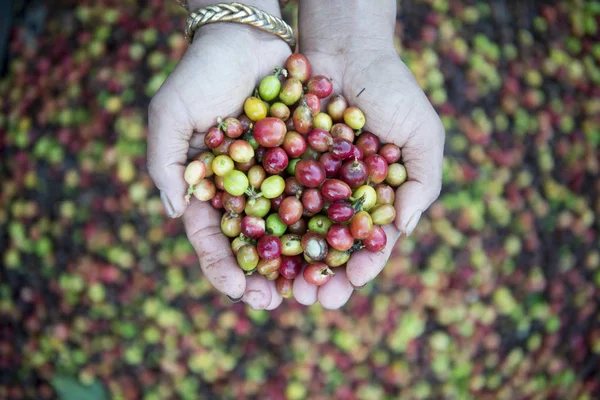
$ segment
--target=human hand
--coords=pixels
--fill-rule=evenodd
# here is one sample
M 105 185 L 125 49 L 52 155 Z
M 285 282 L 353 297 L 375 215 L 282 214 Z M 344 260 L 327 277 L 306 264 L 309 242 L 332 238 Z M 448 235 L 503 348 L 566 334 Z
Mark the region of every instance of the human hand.
M 187 189 L 183 176 L 187 160 L 204 151 L 204 133 L 215 124 L 218 116 L 240 115 L 245 98 L 250 95 L 261 78 L 271 73 L 274 67 L 283 64 L 290 52 L 289 47 L 277 37 L 244 25 L 222 23 L 201 27 L 194 41 L 176 68 L 153 98 L 149 108 L 148 166 L 151 177 L 161 192 L 161 198 L 170 217 L 175 218 L 182 215 L 187 235 L 199 258 L 200 265 L 206 278 L 219 290 L 234 300 L 241 299 L 255 309 L 271 309 L 280 305 L 281 299 L 273 283 L 260 276 L 246 277 L 233 256 L 228 238 L 220 231 L 221 213 L 208 203 L 201 202 L 192 197 L 189 207 L 184 200 Z M 277 8 L 276 12 L 261 5 L 256 5 L 273 14 L 279 14 L 277 2 L 273 2 Z
M 407 170 L 408 180 L 397 189 L 395 204 L 397 215 L 395 222 L 384 227 L 388 239 L 386 248 L 378 253 L 363 250 L 353 253 L 345 269 L 335 268 L 335 274 L 327 284 L 319 288 L 305 283 L 301 273 L 293 285 L 294 296 L 300 302 L 308 305 L 318 301 L 326 308 L 336 309 L 344 305 L 354 289 L 362 287 L 378 275 L 390 257 L 393 248 L 402 233 L 410 235 L 423 213 L 440 194 L 444 138 L 444 128 L 438 116 L 410 71 L 397 55 L 393 42 L 393 28 L 395 21 L 395 1 L 374 10 L 368 8 L 370 3 L 357 1 L 345 2 L 338 1 L 324 2 L 306 0 L 301 5 L 300 13 L 301 49 L 311 62 L 314 75 L 324 75 L 333 79 L 334 93 L 341 93 L 351 105 L 359 107 L 366 115 L 366 124 L 363 130 L 374 133 L 385 143 L 394 143 L 402 149 L 402 162 Z M 320 19 L 335 14 L 335 20 L 326 23 Z

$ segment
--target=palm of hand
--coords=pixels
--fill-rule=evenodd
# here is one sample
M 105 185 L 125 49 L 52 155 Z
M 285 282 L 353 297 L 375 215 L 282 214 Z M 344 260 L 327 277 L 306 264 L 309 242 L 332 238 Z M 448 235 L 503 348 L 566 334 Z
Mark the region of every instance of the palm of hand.
M 395 144 L 402 148 L 402 161 L 407 169 L 409 180 L 401 186 L 396 195 L 397 218 L 395 226 L 391 224 L 384 227 L 388 238 L 388 245 L 381 253 L 374 253 L 364 250 L 354 253 L 345 270 L 336 267 L 336 275 L 325 285 L 317 289 L 306 284 L 302 277 L 297 278 L 294 288 L 294 295 L 301 303 L 310 304 L 318 300 L 325 308 L 337 308 L 346 303 L 355 287 L 363 286 L 376 276 L 385 265 L 400 234 L 412 231 L 421 214 L 439 195 L 441 183 L 441 168 L 444 140 L 444 131 L 439 118 L 409 70 L 395 53 L 381 52 L 363 53 L 355 56 L 342 56 L 310 51 L 305 53 L 311 61 L 314 75 L 320 74 L 330 77 L 334 84 L 334 93 L 341 93 L 351 105 L 359 107 L 365 114 L 367 121 L 364 129 L 379 136 L 382 142 Z

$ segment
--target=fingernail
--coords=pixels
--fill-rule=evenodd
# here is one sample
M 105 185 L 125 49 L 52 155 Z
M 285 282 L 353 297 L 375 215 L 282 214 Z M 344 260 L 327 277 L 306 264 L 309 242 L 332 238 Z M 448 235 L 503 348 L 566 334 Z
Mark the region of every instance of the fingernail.
M 405 231 L 407 238 L 413 232 L 417 225 L 422 213 L 421 211 L 417 211 L 409 220 L 407 224 L 406 223 Z
M 350 283 L 352 287 L 356 290 L 360 290 L 364 288 L 367 284 L 363 284 L 362 286 L 355 286 L 354 284 Z
M 234 298 L 228 295 L 227 296 L 231 302 L 236 303 L 240 302 L 242 299 L 243 295 L 238 298 Z
M 174 218 L 175 214 L 175 210 L 167 196 L 162 190 L 160 193 L 160 197 L 167 214 L 170 218 Z

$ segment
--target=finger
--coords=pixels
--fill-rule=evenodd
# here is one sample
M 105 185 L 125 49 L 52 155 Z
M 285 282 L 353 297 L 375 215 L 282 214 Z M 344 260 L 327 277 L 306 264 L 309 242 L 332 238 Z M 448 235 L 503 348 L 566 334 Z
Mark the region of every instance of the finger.
M 187 236 L 198 255 L 201 268 L 206 277 L 216 289 L 234 299 L 238 299 L 244 295 L 246 284 L 246 278 L 243 272 L 239 267 L 236 260 L 233 256 L 228 238 L 222 234 L 220 227 L 220 212 L 212 207 L 209 202 L 201 202 L 192 197 L 191 203 L 183 215 L 183 220 Z
M 187 206 L 185 199 L 187 186 L 183 178 L 189 143 L 188 143 L 193 131 L 193 127 L 184 107 L 179 107 L 165 98 L 160 91 L 151 101 L 148 112 L 149 128 L 147 158 L 149 173 L 161 193 L 161 199 L 169 217 L 176 218 L 182 215 Z
M 345 268 L 340 267 L 338 268 L 334 268 L 335 275 L 331 277 L 329 281 L 318 289 L 318 299 L 320 303 L 324 308 L 333 310 L 341 307 L 346 304 L 354 290 L 347 277 Z
M 387 244 L 385 248 L 378 252 L 372 252 L 366 249 L 361 250 L 353 253 L 347 264 L 346 273 L 351 284 L 356 288 L 360 288 L 375 278 L 382 270 L 385 266 L 400 235 L 399 230 L 392 224 L 388 224 L 382 227 L 386 234 L 387 238 Z
M 190 160 L 195 158 L 201 153 L 207 151 L 207 148 L 204 142 L 205 133 L 200 133 L 194 132 L 191 137 L 189 143 L 189 148 L 187 154 L 187 159 Z
M 441 191 L 444 136 L 444 130 L 437 115 L 433 115 L 430 123 L 422 126 L 406 143 L 402 150 L 403 163 L 407 172 L 407 181 L 400 186 L 396 193 L 395 207 L 397 212 L 395 221 L 397 229 L 409 236 L 416 226 L 422 214 L 437 198 Z
M 315 286 L 306 282 L 303 277 L 303 273 L 300 273 L 295 279 L 293 285 L 293 294 L 295 299 L 301 304 L 308 306 L 313 305 L 317 300 L 317 294 L 318 288 Z
M 283 299 L 282 297 L 277 290 L 275 285 L 275 281 L 267 281 L 271 294 L 271 300 L 270 304 L 266 307 L 266 310 L 272 310 L 276 308 L 281 304 Z
M 254 274 L 246 278 L 246 289 L 242 301 L 249 305 L 249 306 L 255 310 L 262 310 L 267 308 L 271 304 L 272 298 L 272 293 L 268 282 L 265 277 Z M 242 271 L 238 268 L 240 272 Z

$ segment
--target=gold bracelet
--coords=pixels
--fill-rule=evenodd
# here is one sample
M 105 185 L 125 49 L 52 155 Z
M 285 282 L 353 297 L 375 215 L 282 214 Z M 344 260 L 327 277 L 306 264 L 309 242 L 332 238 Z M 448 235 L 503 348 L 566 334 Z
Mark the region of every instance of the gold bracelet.
M 176 0 L 177 3 L 181 6 L 187 10 L 188 10 L 188 7 L 187 0 Z M 285 8 L 286 7 L 290 0 L 279 0 L 279 4 L 281 9 Z
M 255 7 L 246 5 L 239 3 L 221 3 L 204 7 L 190 13 L 186 20 L 185 36 L 189 43 L 192 43 L 195 31 L 201 26 L 218 22 L 231 22 L 250 25 L 269 33 L 275 34 L 283 40 L 294 50 L 296 42 L 292 29 L 286 22 Z

